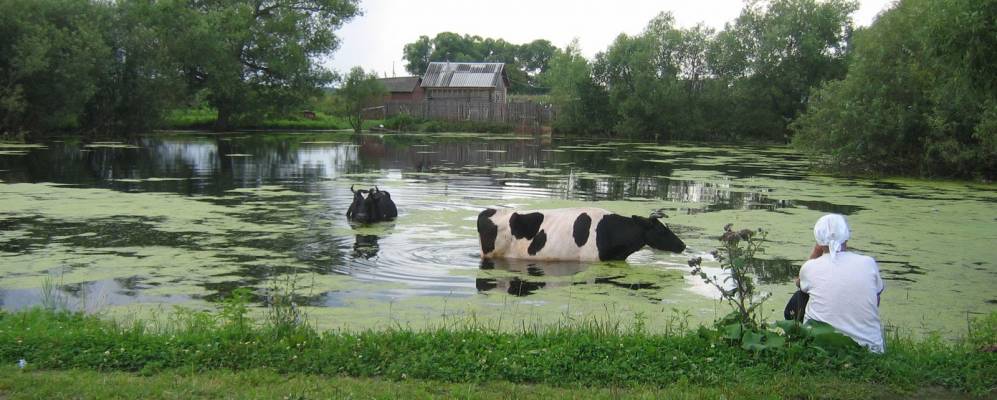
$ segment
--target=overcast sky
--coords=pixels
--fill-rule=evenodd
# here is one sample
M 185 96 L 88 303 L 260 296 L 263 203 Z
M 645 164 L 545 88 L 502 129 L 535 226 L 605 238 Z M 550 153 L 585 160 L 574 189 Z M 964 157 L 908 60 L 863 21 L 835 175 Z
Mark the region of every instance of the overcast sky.
M 600 51 L 604 51 L 619 33 L 636 34 L 643 30 L 649 20 L 662 11 L 671 11 L 679 27 L 690 27 L 700 22 L 720 30 L 726 22 L 734 21 L 743 7 L 743 0 L 509 0 L 487 1 L 461 0 L 361 0 L 363 15 L 355 18 L 337 32 L 343 43 L 326 65 L 343 73 L 356 65 L 382 74 L 406 76 L 402 54 L 403 46 L 418 39 L 421 34 L 433 38 L 437 33 L 447 31 L 505 40 L 518 45 L 538 39 L 549 39 L 555 46 L 563 48 L 574 38 L 578 38 L 584 55 L 590 58 Z M 860 8 L 852 17 L 859 26 L 868 26 L 878 13 L 891 4 L 894 0 L 860 0 Z

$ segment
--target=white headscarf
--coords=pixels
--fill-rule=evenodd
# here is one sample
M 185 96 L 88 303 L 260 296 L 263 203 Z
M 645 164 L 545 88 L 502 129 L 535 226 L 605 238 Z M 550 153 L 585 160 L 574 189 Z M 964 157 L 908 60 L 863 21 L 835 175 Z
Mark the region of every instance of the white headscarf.
M 847 222 L 843 216 L 836 214 L 828 214 L 821 217 L 814 226 L 814 234 L 817 244 L 828 246 L 832 260 L 834 260 L 838 252 L 842 251 L 842 244 L 850 238 L 850 231 Z

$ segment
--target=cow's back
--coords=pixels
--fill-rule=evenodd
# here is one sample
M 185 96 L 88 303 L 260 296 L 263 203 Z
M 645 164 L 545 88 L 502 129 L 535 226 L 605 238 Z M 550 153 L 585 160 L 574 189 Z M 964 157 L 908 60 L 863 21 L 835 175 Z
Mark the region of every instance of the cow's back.
M 596 208 L 567 208 L 559 209 L 524 211 L 509 209 L 489 209 L 479 214 L 478 223 L 479 238 L 481 242 L 481 255 L 485 258 L 507 258 L 549 260 L 599 260 L 599 254 L 596 244 L 596 227 L 604 216 L 611 213 L 607 210 Z

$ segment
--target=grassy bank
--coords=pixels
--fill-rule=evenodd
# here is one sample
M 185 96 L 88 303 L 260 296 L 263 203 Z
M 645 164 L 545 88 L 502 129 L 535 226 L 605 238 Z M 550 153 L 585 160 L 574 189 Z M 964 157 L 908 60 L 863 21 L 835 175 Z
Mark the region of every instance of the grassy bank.
M 24 358 L 30 379 L 75 379 L 73 374 L 81 374 L 80 385 L 105 378 L 87 378 L 89 372 L 31 372 L 41 370 L 73 370 L 138 373 L 150 378 L 114 374 L 115 379 L 171 382 L 171 375 L 213 371 L 219 379 L 235 386 L 253 374 L 301 375 L 306 382 L 317 376 L 389 380 L 398 390 L 418 392 L 426 388 L 411 380 L 449 383 L 432 390 L 454 390 L 492 385 L 543 385 L 573 398 L 571 387 L 603 388 L 607 394 L 622 388 L 639 397 L 662 389 L 707 396 L 742 393 L 751 397 L 818 394 L 841 398 L 914 394 L 928 386 L 979 396 L 993 396 L 997 379 L 997 354 L 980 352 L 969 342 L 951 343 L 938 340 L 915 341 L 890 337 L 887 355 L 879 356 L 860 351 L 832 351 L 801 344 L 756 353 L 731 346 L 715 331 L 703 328 L 677 334 L 659 335 L 595 323 L 569 327 L 527 329 L 517 333 L 497 332 L 467 324 L 420 332 L 402 329 L 356 332 L 318 332 L 283 315 L 260 324 L 247 321 L 237 305 L 217 313 L 190 312 L 177 314 L 169 323 L 119 323 L 81 314 L 40 310 L 0 314 L 0 361 L 9 367 Z M 4 377 L 2 389 L 15 392 L 23 384 Z M 993 332 L 993 325 L 979 330 Z
M 766 398 L 847 398 L 880 399 L 941 398 L 951 399 L 972 398 L 968 395 L 940 388 L 920 388 L 913 392 L 906 392 L 874 384 L 833 379 L 815 380 L 789 376 L 781 376 L 772 381 L 759 384 L 721 384 L 715 387 L 698 386 L 684 381 L 661 387 L 644 386 L 611 388 L 579 386 L 566 387 L 537 384 L 516 384 L 507 382 L 457 383 L 412 379 L 398 380 L 298 374 L 281 374 L 268 370 L 257 369 L 241 371 L 219 370 L 200 372 L 173 370 L 149 374 L 79 370 L 24 371 L 9 367 L 0 367 L 0 399 L 113 398 L 168 399 L 317 399 L 336 398 L 421 399 L 498 399 L 521 398 L 566 399 L 683 399 L 724 398 L 743 399 Z
M 320 112 L 315 112 L 314 118 L 307 118 L 302 114 L 289 115 L 248 122 L 233 122 L 233 129 L 291 129 L 314 130 L 334 130 L 351 129 L 349 123 L 341 117 L 330 115 Z M 217 112 L 212 109 L 183 109 L 170 112 L 165 119 L 163 128 L 183 130 L 202 130 L 211 129 L 217 117 Z M 378 126 L 381 121 L 365 121 L 364 127 Z
M 515 128 L 513 124 L 477 121 L 446 121 L 422 119 L 403 114 L 383 120 L 367 120 L 363 122 L 364 129 L 381 128 L 395 131 L 428 133 L 447 132 L 501 133 L 513 132 Z M 233 129 L 285 129 L 308 130 L 338 130 L 351 129 L 348 122 L 340 117 L 315 111 L 314 118 L 307 118 L 299 114 L 272 117 L 257 121 L 233 122 Z M 217 117 L 217 112 L 212 109 L 199 108 L 170 111 L 165 119 L 163 128 L 182 130 L 204 130 L 211 129 Z

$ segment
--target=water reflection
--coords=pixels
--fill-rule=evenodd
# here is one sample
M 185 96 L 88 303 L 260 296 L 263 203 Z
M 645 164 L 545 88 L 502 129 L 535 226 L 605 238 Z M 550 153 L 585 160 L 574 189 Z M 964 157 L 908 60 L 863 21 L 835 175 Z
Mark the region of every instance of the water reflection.
M 480 268 L 484 270 L 497 270 L 516 274 L 515 276 L 501 277 L 480 277 L 476 279 L 475 286 L 478 291 L 484 293 L 494 290 L 499 290 L 518 297 L 523 297 L 535 294 L 541 289 L 583 285 L 594 285 L 620 288 L 630 290 L 639 290 L 646 289 L 655 290 L 660 289 L 660 285 L 653 282 L 624 282 L 628 277 L 624 274 L 579 278 L 575 276 L 591 268 L 593 264 L 570 261 L 548 261 L 542 262 L 507 259 L 486 259 L 481 261 Z
M 376 257 L 379 249 L 378 240 L 378 235 L 367 235 L 357 234 L 353 247 L 353 257 L 368 259 Z
M 145 283 L 143 278 L 137 276 L 68 284 L 52 284 L 43 288 L 9 289 L 0 288 L 0 308 L 8 310 L 20 310 L 37 306 L 87 312 L 97 312 L 108 306 L 116 306 L 137 303 L 179 304 L 193 300 L 190 296 L 181 294 L 149 295 L 143 291 L 155 287 Z M 58 278 L 50 278 L 54 281 Z
M 47 149 L 34 150 L 25 156 L 0 158 L 1 179 L 13 182 L 51 182 L 90 185 L 130 191 L 167 191 L 188 194 L 221 194 L 231 189 L 276 184 L 311 193 L 321 181 L 373 171 L 399 171 L 398 179 L 409 173 L 430 174 L 410 177 L 435 182 L 465 178 L 471 189 L 504 187 L 543 190 L 543 195 L 589 200 L 613 200 L 629 198 L 663 199 L 689 205 L 684 211 L 693 213 L 737 209 L 772 209 L 798 207 L 850 214 L 863 208 L 812 201 L 774 200 L 763 189 L 738 187 L 727 178 L 705 180 L 674 178 L 673 172 L 690 168 L 711 169 L 738 177 L 747 164 L 754 175 L 791 174 L 804 168 L 794 164 L 770 165 L 750 161 L 737 150 L 722 148 L 681 147 L 666 160 L 652 150 L 635 151 L 624 146 L 607 146 L 589 141 L 557 142 L 531 137 L 496 140 L 415 135 L 267 134 L 236 135 L 156 135 L 137 138 L 125 148 L 87 148 L 78 142 L 52 142 Z M 697 165 L 706 156 L 731 158 L 729 163 Z

